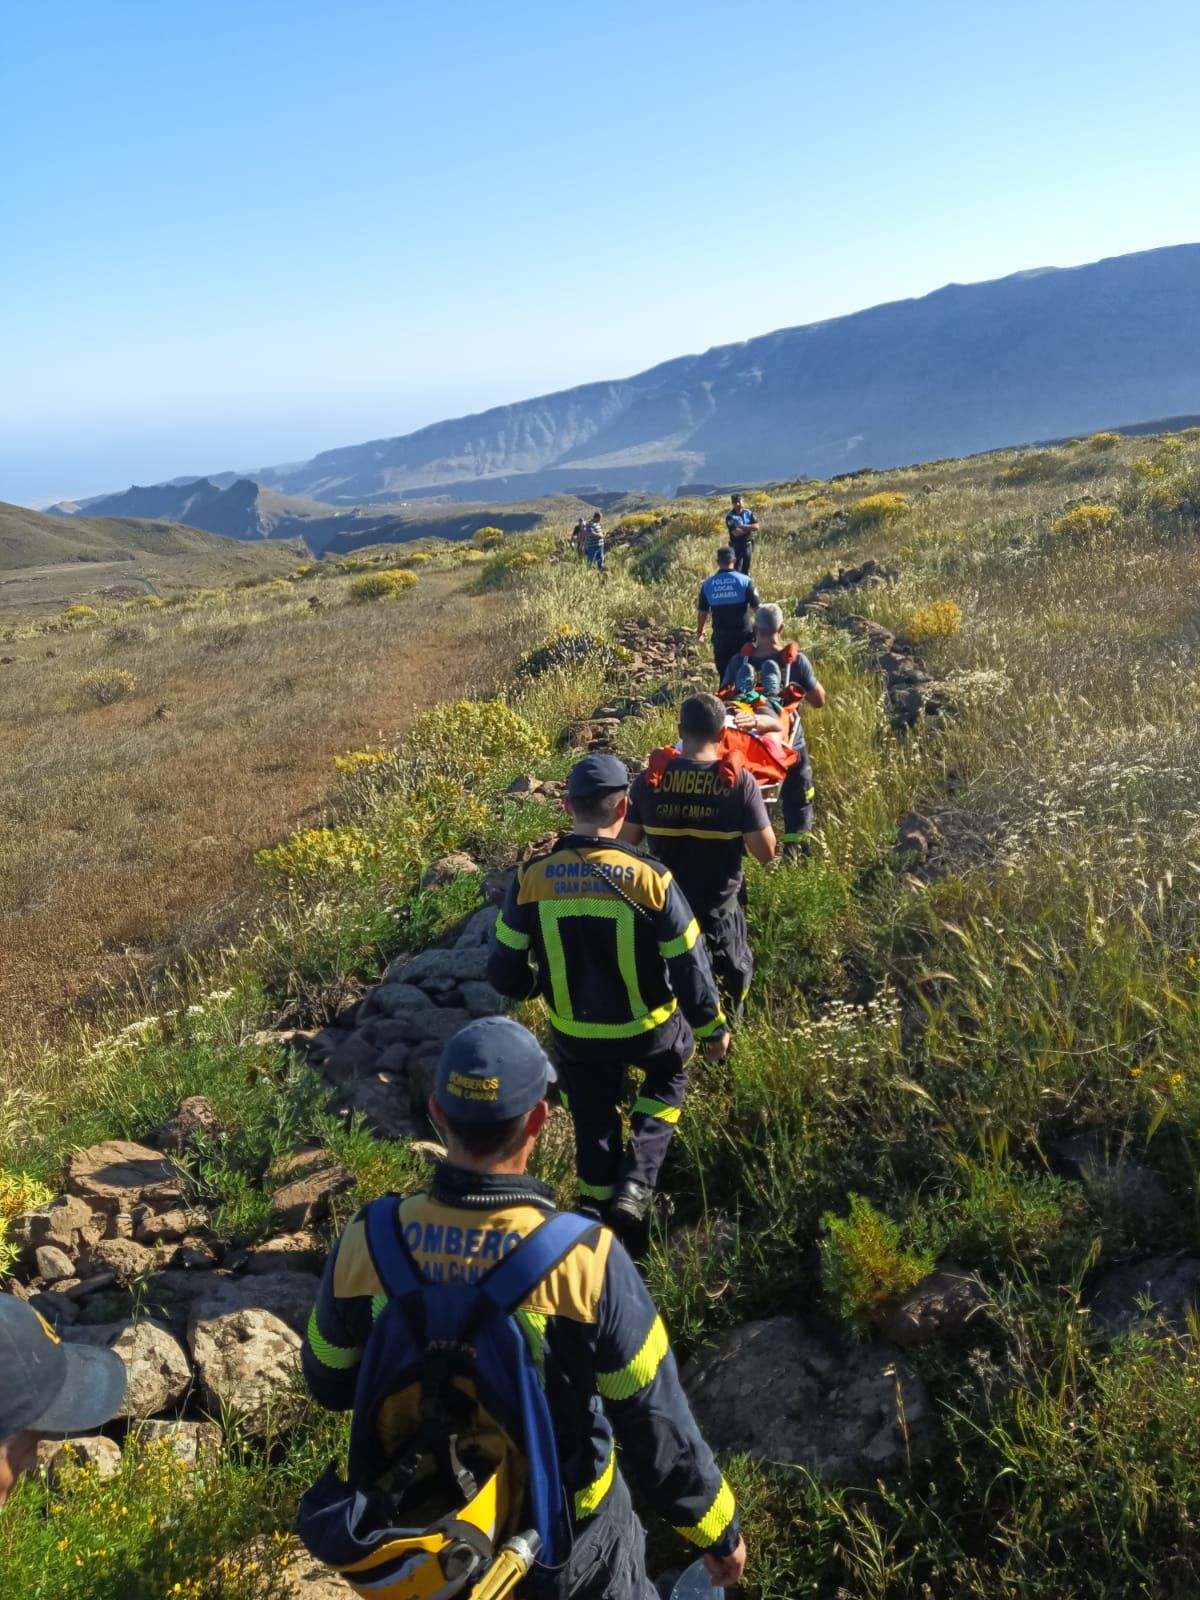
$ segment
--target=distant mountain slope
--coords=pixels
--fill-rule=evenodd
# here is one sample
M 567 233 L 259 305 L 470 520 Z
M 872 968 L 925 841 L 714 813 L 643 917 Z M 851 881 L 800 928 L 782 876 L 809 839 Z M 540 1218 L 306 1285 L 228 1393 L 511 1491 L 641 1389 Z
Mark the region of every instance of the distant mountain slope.
M 63 513 L 165 516 L 244 539 L 300 530 L 314 550 L 406 535 L 338 523 L 354 507 L 432 497 L 510 503 L 555 494 L 669 493 L 688 483 L 748 482 L 953 456 L 1200 411 L 1200 244 L 1187 244 L 1108 259 L 1078 268 L 1034 270 L 975 285 L 949 285 L 928 295 L 674 359 L 628 379 L 594 383 L 430 426 L 413 433 L 324 452 L 305 462 L 167 484 L 62 506 Z
M 627 380 L 596 383 L 427 427 L 412 434 L 321 453 L 308 462 L 253 473 L 254 479 L 283 493 L 340 504 L 387 500 L 434 490 L 462 497 L 506 500 L 587 486 L 663 492 L 690 481 L 758 480 L 955 455 L 1200 409 L 1200 245 L 1189 244 L 1123 256 L 1072 269 L 1044 269 L 968 286 L 950 285 L 929 295 L 675 359 Z
M 68 520 L 0 502 L 0 571 L 7 572 L 64 564 L 132 563 L 138 570 L 170 570 L 197 574 L 197 581 L 217 581 L 258 572 L 284 572 L 296 564 L 298 545 L 271 542 L 258 549 L 239 541 L 192 528 L 155 521 L 75 517 Z

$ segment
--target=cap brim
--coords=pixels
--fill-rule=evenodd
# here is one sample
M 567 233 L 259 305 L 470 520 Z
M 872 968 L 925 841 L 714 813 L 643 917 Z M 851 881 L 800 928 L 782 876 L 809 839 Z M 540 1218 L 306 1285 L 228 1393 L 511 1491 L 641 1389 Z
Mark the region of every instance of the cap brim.
M 118 1410 L 125 1396 L 127 1377 L 126 1365 L 115 1352 L 106 1348 L 81 1345 L 63 1345 L 63 1353 L 66 1359 L 65 1381 L 51 1405 L 27 1425 L 38 1432 L 68 1434 L 92 1429 L 111 1419 Z

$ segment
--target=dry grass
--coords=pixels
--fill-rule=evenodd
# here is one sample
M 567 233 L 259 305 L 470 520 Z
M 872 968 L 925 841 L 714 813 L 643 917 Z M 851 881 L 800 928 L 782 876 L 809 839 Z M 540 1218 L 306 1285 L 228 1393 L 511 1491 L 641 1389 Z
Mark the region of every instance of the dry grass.
M 309 609 L 306 591 L 250 590 L 185 612 L 168 608 L 109 625 L 10 644 L 0 678 L 0 1045 L 18 1049 L 60 1028 L 73 1008 L 90 1008 L 109 989 L 142 979 L 168 952 L 188 950 L 230 929 L 250 907 L 253 852 L 318 817 L 334 783 L 333 757 L 350 748 L 390 740 L 433 701 L 487 689 L 505 668 L 503 597 L 472 593 L 460 618 L 471 569 L 423 573 L 415 594 L 362 611 L 344 603 L 345 579 L 319 585 L 320 607 Z M 98 668 L 125 670 L 136 679 L 137 691 L 117 704 L 99 707 L 79 687 L 83 675 Z

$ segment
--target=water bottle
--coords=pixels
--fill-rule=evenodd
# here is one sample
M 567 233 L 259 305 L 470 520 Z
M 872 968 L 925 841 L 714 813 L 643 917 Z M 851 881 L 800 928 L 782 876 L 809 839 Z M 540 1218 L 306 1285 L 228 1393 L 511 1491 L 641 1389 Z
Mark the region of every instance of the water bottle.
M 671 1600 L 716 1600 L 720 1592 L 713 1587 L 711 1579 L 703 1561 L 696 1562 L 682 1573 L 672 1591 Z

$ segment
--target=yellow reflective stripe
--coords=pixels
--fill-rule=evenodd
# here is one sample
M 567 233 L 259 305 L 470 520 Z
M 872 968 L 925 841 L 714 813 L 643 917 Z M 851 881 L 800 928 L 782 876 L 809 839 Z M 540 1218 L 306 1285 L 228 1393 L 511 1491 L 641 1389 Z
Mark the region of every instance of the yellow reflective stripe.
M 548 902 L 539 904 L 539 921 L 551 987 L 551 1016 L 559 1015 L 573 1020 L 573 1014 L 565 956 L 560 934 L 552 907 Z
M 653 1381 L 669 1348 L 668 1335 L 660 1316 L 656 1316 L 645 1341 L 634 1357 L 618 1371 L 597 1373 L 597 1385 L 602 1396 L 606 1399 L 617 1401 L 629 1400 Z
M 713 1020 L 706 1024 L 694 1028 L 695 1036 L 700 1039 L 706 1039 L 727 1026 L 726 1020 L 722 1011 L 718 1011 Z
M 676 1106 L 670 1106 L 659 1100 L 648 1097 L 641 1096 L 636 1099 L 632 1109 L 634 1115 L 641 1114 L 650 1116 L 662 1121 L 673 1124 L 680 1120 L 681 1108 Z
M 615 1469 L 615 1449 L 610 1448 L 610 1454 L 607 1464 L 598 1478 L 584 1488 L 576 1492 L 574 1498 L 575 1514 L 579 1519 L 592 1515 L 599 1507 L 612 1485 Z
M 502 915 L 498 915 L 495 927 L 496 936 L 499 943 L 518 951 L 528 949 L 530 944 L 530 936 L 512 929 L 504 920 Z
M 721 1486 L 712 1505 L 698 1524 L 691 1527 L 679 1527 L 675 1530 L 684 1538 L 701 1549 L 707 1549 L 716 1544 L 727 1529 L 736 1511 L 736 1504 L 733 1493 L 726 1481 L 722 1478 Z
M 310 1314 L 307 1326 L 307 1341 L 313 1354 L 322 1365 L 334 1370 L 346 1370 L 357 1365 L 361 1357 L 361 1351 L 356 1347 L 343 1347 L 332 1344 L 321 1335 L 318 1325 L 315 1307 Z
M 626 1023 L 609 1024 L 576 1022 L 572 1017 L 566 1017 L 549 1007 L 550 1019 L 555 1030 L 570 1037 L 594 1039 L 615 1039 L 636 1037 L 659 1026 L 673 1015 L 678 1004 L 673 997 L 669 1002 L 639 1018 Z
M 615 1192 L 615 1185 L 611 1184 L 605 1185 L 592 1184 L 577 1178 L 576 1185 L 579 1195 L 598 1200 L 607 1200 L 612 1198 Z
M 681 955 L 693 948 L 700 936 L 700 932 L 698 923 L 694 917 L 679 937 L 659 943 L 660 954 L 666 959 Z
M 678 837 L 687 837 L 705 840 L 734 840 L 742 837 L 742 830 L 723 830 L 680 827 L 675 828 L 645 825 L 644 830 L 647 836 Z
M 812 801 L 815 795 L 815 787 L 809 787 L 805 793 L 805 801 Z

